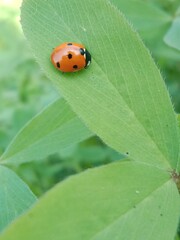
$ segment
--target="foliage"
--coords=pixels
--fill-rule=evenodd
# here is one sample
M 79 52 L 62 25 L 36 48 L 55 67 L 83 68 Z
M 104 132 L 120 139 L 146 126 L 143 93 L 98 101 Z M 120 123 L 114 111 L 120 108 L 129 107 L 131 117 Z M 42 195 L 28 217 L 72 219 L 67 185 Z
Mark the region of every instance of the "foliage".
M 1 163 L 11 168 L 24 178 L 39 196 L 54 184 L 72 174 L 78 173 L 85 169 L 119 160 L 127 156 L 126 160 L 90 170 L 72 177 L 59 184 L 40 199 L 36 205 L 26 214 L 13 223 L 4 233 L 0 239 L 59 239 L 60 234 L 65 239 L 145 239 L 148 235 L 150 239 L 174 239 L 179 215 L 179 196 L 173 178 L 175 168 L 178 174 L 179 142 L 179 131 L 170 99 L 160 73 L 146 48 L 134 29 L 138 30 L 166 77 L 166 82 L 173 97 L 172 101 L 177 112 L 179 111 L 178 78 L 179 71 L 178 12 L 178 1 L 154 1 L 155 4 L 139 1 L 112 1 L 84 0 L 72 5 L 72 0 L 62 1 L 39 1 L 27 0 L 23 3 L 21 19 L 24 32 L 42 70 L 40 70 L 27 50 L 24 40 L 17 31 L 11 30 L 11 38 L 7 34 L 9 54 L 6 61 L 6 47 L 3 47 L 5 61 L 0 60 L 4 67 L 0 74 L 2 81 L 0 81 L 2 92 L 4 88 L 11 87 L 16 97 L 4 97 L 1 109 L 2 134 L 1 151 L 7 146 L 10 140 L 24 124 L 45 106 L 43 110 L 23 127 L 1 157 Z M 0 198 L 1 206 L 0 210 L 2 222 L 0 228 L 4 229 L 10 222 L 29 208 L 35 201 L 34 195 L 22 181 L 9 169 L 1 166 L 2 175 L 9 180 L 0 182 L 0 193 L 4 197 L 5 189 L 9 189 L 7 198 Z M 93 61 L 89 69 L 80 73 L 60 75 L 50 63 L 49 58 L 52 48 L 61 42 L 73 40 L 84 43 L 93 55 Z M 49 105 L 47 104 L 58 96 L 45 77 L 43 72 L 48 76 L 67 101 L 60 99 Z M 22 185 L 22 191 L 17 192 L 17 199 L 12 209 L 14 189 Z M 15 23 L 3 20 L 2 29 L 7 29 Z M 17 40 L 16 48 L 12 47 L 12 38 Z M 129 25 L 119 10 L 121 10 L 133 27 Z M 17 213 L 6 217 L 14 208 Z M 15 122 L 10 132 L 8 123 Z M 25 204 L 21 204 L 21 199 L 27 199 Z M 12 62 L 11 66 L 7 70 L 8 62 Z M 171 17 L 176 11 L 176 18 Z M 21 57 L 16 57 L 22 51 Z M 12 85 L 12 78 L 16 80 Z M 2 39 L 2 44 L 7 42 Z M 5 204 L 8 198 L 9 204 Z

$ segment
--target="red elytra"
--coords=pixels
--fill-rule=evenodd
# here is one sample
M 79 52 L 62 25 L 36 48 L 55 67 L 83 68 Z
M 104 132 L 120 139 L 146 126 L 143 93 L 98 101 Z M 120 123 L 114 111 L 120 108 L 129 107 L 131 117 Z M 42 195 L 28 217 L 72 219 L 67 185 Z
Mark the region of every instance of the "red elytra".
M 77 43 L 71 42 L 73 43 L 67 42 L 56 47 L 53 51 L 51 55 L 51 60 L 53 64 L 56 68 L 62 72 L 75 72 L 85 68 L 88 67 L 91 62 L 91 56 L 90 54 L 84 46 L 84 45 Z

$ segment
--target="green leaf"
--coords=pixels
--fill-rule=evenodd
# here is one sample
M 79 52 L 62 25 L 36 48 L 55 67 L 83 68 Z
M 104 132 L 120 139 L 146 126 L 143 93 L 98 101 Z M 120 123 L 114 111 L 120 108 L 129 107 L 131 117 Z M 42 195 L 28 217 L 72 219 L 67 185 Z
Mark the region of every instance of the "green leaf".
M 1 158 L 1 161 L 18 163 L 32 160 L 41 159 L 51 154 L 70 146 L 87 138 L 93 135 L 72 111 L 66 102 L 62 99 L 59 99 L 50 105 L 28 123 L 19 133 L 12 142 L 4 154 Z
M 11 222 L 26 211 L 36 202 L 36 198 L 35 196 L 28 187 L 16 174 L 6 167 L 0 166 L 0 231 L 4 230 Z
M 61 1 L 40 0 L 40 1 L 27 0 L 23 2 L 21 18 L 24 32 L 40 65 L 46 74 L 54 83 L 61 92 L 77 114 L 84 120 L 91 130 L 101 137 L 103 141 L 113 148 L 124 154 L 128 153 L 132 159 L 153 165 L 162 168 L 176 167 L 179 149 L 177 127 L 174 111 L 164 83 L 160 74 L 150 55 L 137 34 L 129 25 L 119 11 L 110 3 L 106 0 L 101 1 L 97 0 L 92 1 L 88 0 L 76 1 L 76 5 L 73 0 Z M 51 65 L 50 58 L 52 48 L 65 41 L 83 42 L 92 55 L 92 63 L 89 69 L 73 74 L 62 74 Z
M 180 50 L 180 16 L 177 16 L 174 20 L 171 27 L 169 29 L 166 34 L 164 38 L 165 43 L 174 48 Z
M 180 207 L 179 196 L 175 185 L 169 178 L 169 174 L 161 170 L 142 164 L 125 161 L 86 171 L 81 174 L 71 177 L 62 183 L 57 185 L 54 189 L 48 192 L 34 207 L 31 211 L 11 225 L 9 229 L 0 238 L 2 240 L 18 240 L 22 239 L 31 240 L 47 240 L 51 239 L 56 240 L 77 240 L 81 239 L 86 240 L 91 239 L 95 240 L 114 239 L 129 239 L 138 240 L 151 239 L 166 240 L 173 239 L 177 227 Z

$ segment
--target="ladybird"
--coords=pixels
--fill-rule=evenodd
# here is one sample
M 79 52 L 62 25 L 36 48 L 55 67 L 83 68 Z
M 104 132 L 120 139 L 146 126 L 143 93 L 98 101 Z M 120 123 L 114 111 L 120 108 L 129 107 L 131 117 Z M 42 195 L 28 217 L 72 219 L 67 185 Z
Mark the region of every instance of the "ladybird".
M 89 66 L 91 62 L 91 56 L 90 54 L 84 46 L 84 45 L 78 43 L 68 42 L 66 43 L 64 43 L 56 47 L 53 51 L 51 55 L 51 60 L 53 64 L 56 68 L 62 72 L 75 72 L 80 70 Z

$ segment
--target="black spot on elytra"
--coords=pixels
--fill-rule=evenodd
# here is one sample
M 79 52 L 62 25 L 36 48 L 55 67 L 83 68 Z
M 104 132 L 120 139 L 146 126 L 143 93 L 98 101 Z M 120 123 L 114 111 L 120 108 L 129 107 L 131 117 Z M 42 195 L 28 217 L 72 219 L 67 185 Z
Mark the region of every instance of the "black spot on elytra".
M 72 58 L 72 54 L 69 53 L 68 56 L 69 60 L 70 59 Z
M 72 43 L 67 43 L 67 45 L 72 45 Z
M 76 69 L 79 67 L 76 65 L 74 65 L 73 68 Z
M 60 63 L 58 61 L 56 64 L 59 69 L 60 67 Z
M 80 48 L 80 54 L 83 55 L 85 54 L 85 52 L 83 48 Z

